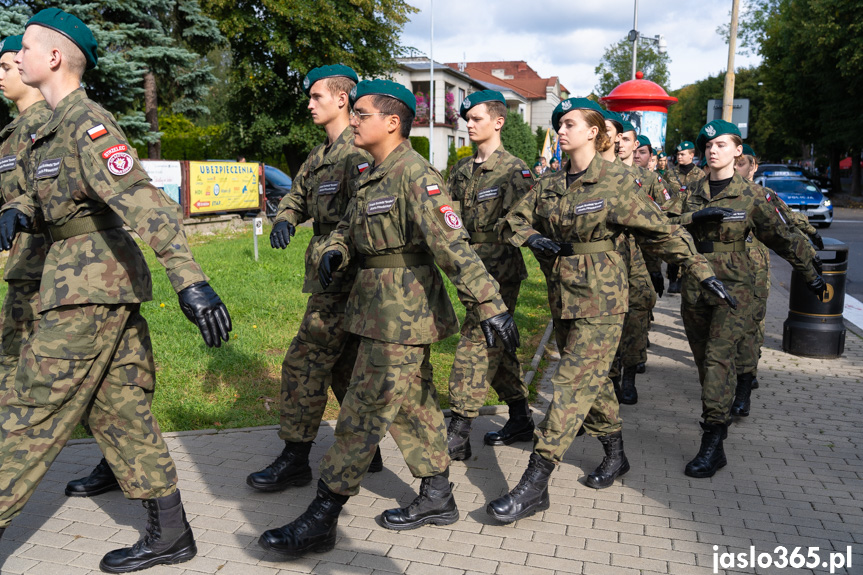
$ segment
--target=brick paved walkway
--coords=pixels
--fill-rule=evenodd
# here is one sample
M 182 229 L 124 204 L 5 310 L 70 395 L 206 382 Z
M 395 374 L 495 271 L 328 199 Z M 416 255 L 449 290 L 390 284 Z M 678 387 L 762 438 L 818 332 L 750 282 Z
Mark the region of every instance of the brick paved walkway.
M 391 437 L 382 444 L 386 470 L 366 478 L 361 495 L 351 498 L 339 521 L 340 539 L 334 551 L 284 563 L 257 547 L 257 535 L 297 517 L 314 495 L 314 484 L 279 494 L 259 494 L 244 486 L 245 475 L 268 464 L 281 448 L 273 428 L 207 433 L 170 434 L 169 444 L 180 470 L 183 498 L 198 541 L 199 556 L 183 565 L 150 569 L 146 574 L 265 574 L 314 573 L 441 575 L 472 573 L 508 575 L 559 574 L 713 574 L 714 544 L 720 553 L 774 553 L 775 548 L 818 547 L 819 562 L 827 561 L 830 553 L 852 549 L 852 567 L 833 570 L 837 573 L 863 573 L 863 398 L 863 340 L 849 330 L 844 358 L 830 361 L 802 359 L 779 352 L 788 293 L 777 287 L 770 296 L 767 341 L 751 416 L 731 427 L 726 445 L 729 465 L 710 480 L 684 477 L 683 466 L 698 450 L 700 402 L 696 373 L 679 318 L 679 296 L 664 296 L 657 307 L 647 374 L 638 377 L 639 405 L 623 407 L 625 446 L 633 469 L 612 487 L 598 492 L 583 485 L 584 476 L 602 460 L 601 444 L 589 437 L 577 438 L 551 482 L 552 509 L 510 526 L 495 525 L 485 513 L 485 503 L 507 491 L 521 477 L 530 452 L 527 444 L 494 449 L 482 445 L 482 434 L 503 424 L 503 415 L 479 417 L 472 433 L 474 457 L 467 463 L 453 463 L 451 474 L 462 519 L 450 527 L 428 527 L 400 533 L 381 529 L 373 520 L 382 510 L 409 502 L 418 488 Z M 81 440 L 66 448 L 25 510 L 0 541 L 0 571 L 4 575 L 22 573 L 40 575 L 98 573 L 98 562 L 106 551 L 135 542 L 145 521 L 144 509 L 116 492 L 91 499 L 70 499 L 63 496 L 65 482 L 88 472 L 101 457 L 94 443 Z M 719 568 L 719 573 L 830 573 L 829 566 L 810 569 Z M 332 441 L 332 427 L 325 426 L 311 456 L 316 462 Z M 541 380 L 548 400 L 547 376 Z

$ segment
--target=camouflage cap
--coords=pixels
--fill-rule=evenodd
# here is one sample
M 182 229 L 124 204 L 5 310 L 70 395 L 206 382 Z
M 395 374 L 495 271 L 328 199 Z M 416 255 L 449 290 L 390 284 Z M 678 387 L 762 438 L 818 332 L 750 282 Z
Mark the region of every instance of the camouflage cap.
M 351 80 L 355 83 L 360 82 L 356 73 L 352 68 L 344 65 L 339 64 L 335 65 L 328 65 L 315 68 L 308 72 L 303 81 L 303 91 L 308 96 L 312 86 L 318 81 L 326 78 L 335 77 L 344 77 Z
M 628 132 L 637 132 L 636 128 L 628 121 L 627 120 L 623 120 L 621 124 L 622 127 L 621 134 Z
M 399 100 L 409 108 L 413 114 L 416 114 L 416 99 L 413 93 L 401 84 L 389 80 L 379 79 L 363 80 L 356 85 L 351 92 L 350 97 L 350 102 L 353 107 L 357 100 L 367 95 L 380 95 L 390 97 Z
M 57 8 L 47 8 L 37 13 L 27 22 L 26 26 L 37 25 L 51 29 L 65 36 L 79 48 L 85 57 L 87 70 L 95 68 L 98 62 L 97 49 L 98 45 L 90 29 L 80 19 Z
M 559 127 L 560 119 L 572 110 L 581 109 L 590 109 L 602 114 L 603 110 L 598 103 L 587 98 L 569 98 L 560 102 L 555 108 L 552 115 L 552 126 L 556 132 Z
M 638 145 L 637 148 L 639 148 L 645 146 L 652 148 L 651 143 L 648 137 L 644 135 L 638 135 L 637 138 Z
M 694 150 L 695 146 L 693 142 L 689 141 L 683 141 L 676 147 L 676 151 L 678 152 L 686 150 Z
M 743 155 L 746 155 L 754 157 L 756 156 L 756 154 L 753 149 L 749 145 L 744 143 L 742 146 L 742 149 Z
M 739 130 L 735 124 L 720 119 L 711 121 L 702 128 L 696 140 L 696 145 L 700 152 L 704 152 L 707 142 L 714 139 L 719 136 L 728 134 L 740 137 L 741 135 Z
M 13 36 L 10 36 L 4 39 L 0 44 L 0 57 L 7 52 L 12 52 L 14 53 L 20 51 L 22 46 L 21 42 L 23 35 L 17 35 Z
M 506 100 L 500 92 L 492 90 L 482 90 L 471 94 L 463 100 L 460 106 L 460 116 L 467 121 L 466 115 L 468 110 L 477 105 L 482 103 L 494 101 L 500 102 L 506 105 Z

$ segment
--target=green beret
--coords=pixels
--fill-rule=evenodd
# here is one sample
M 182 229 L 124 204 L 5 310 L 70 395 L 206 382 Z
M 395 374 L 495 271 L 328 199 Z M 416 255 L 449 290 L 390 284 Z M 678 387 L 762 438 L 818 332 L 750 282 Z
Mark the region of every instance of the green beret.
M 98 62 L 97 49 L 97 42 L 90 29 L 80 19 L 57 8 L 47 8 L 37 13 L 27 22 L 26 26 L 39 25 L 55 31 L 65 36 L 75 44 L 82 52 L 86 60 L 86 70 L 95 68 Z
M 611 111 L 607 110 L 603 110 L 602 114 L 605 119 L 612 122 L 621 134 L 624 120 L 621 115 L 616 112 Z
M 667 154 L 663 151 L 659 151 L 657 155 L 657 156 L 659 159 L 666 158 L 667 156 Z
M 552 115 L 552 126 L 556 132 L 559 127 L 560 119 L 566 114 L 575 109 L 588 109 L 593 110 L 602 114 L 603 110 L 596 102 L 587 98 L 570 98 L 560 102 L 555 108 Z
M 719 136 L 728 134 L 732 135 L 741 136 L 740 132 L 736 125 L 723 120 L 713 120 L 704 126 L 701 130 L 696 140 L 696 145 L 702 153 L 705 149 L 707 142 L 714 139 Z
M 416 114 L 416 99 L 413 93 L 401 84 L 389 80 L 379 79 L 372 80 L 364 80 L 358 83 L 353 89 L 350 94 L 350 103 L 353 106 L 357 100 L 366 95 L 380 95 L 394 98 L 407 106 L 413 114 Z
M 648 137 L 644 135 L 638 135 L 637 137 L 637 141 L 638 143 L 637 148 L 639 148 L 645 146 L 652 148 L 651 143 Z
M 676 151 L 678 152 L 686 150 L 695 149 L 695 146 L 693 142 L 689 141 L 683 141 L 676 147 Z
M 492 90 L 482 90 L 471 94 L 463 100 L 460 106 L 460 116 L 467 121 L 466 113 L 473 107 L 482 103 L 495 101 L 500 102 L 506 105 L 506 100 L 500 92 Z
M 743 155 L 747 155 L 750 156 L 755 157 L 756 155 L 753 149 L 749 145 L 744 143 L 742 146 Z
M 622 125 L 622 129 L 621 134 L 623 133 L 630 132 L 637 132 L 635 128 L 629 121 L 625 120 L 623 120 L 621 124 Z
M 355 83 L 360 82 L 356 73 L 351 67 L 339 64 L 337 65 L 328 65 L 315 68 L 308 72 L 303 81 L 303 91 L 308 96 L 312 86 L 318 81 L 326 78 L 335 77 L 344 77 L 351 80 Z
M 18 35 L 14 36 L 10 36 L 3 40 L 0 44 L 0 57 L 7 52 L 12 52 L 14 53 L 20 51 L 22 46 L 22 35 Z
M 703 155 L 699 161 L 698 166 L 701 168 L 705 167 L 707 164 L 707 158 L 704 156 Z

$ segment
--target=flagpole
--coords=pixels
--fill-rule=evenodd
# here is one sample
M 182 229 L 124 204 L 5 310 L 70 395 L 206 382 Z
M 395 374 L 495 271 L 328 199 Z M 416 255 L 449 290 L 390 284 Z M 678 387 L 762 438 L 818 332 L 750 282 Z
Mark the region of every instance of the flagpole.
M 433 4 L 433 0 L 430 0 L 430 93 L 429 116 L 429 161 L 434 167 L 434 115 L 435 103 L 434 80 L 433 40 L 434 36 Z

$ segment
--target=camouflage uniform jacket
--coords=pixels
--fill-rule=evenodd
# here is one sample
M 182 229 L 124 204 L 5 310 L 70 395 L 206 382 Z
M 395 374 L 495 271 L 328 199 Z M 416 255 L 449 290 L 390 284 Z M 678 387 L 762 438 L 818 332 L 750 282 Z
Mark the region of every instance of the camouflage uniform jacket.
M 774 207 L 781 217 L 782 220 L 790 227 L 791 231 L 803 235 L 806 239 L 817 231 L 804 214 L 793 210 L 772 190 L 750 182 L 753 187 L 763 193 L 768 201 L 774 202 Z M 747 242 L 752 242 L 755 247 L 764 245 L 751 234 L 747 238 Z M 814 245 L 810 245 L 811 253 L 809 257 L 814 258 L 816 251 Z
M 371 156 L 366 152 L 354 146 L 352 130 L 348 126 L 328 148 L 325 144 L 318 145 L 301 166 L 288 194 L 281 200 L 275 222 L 284 221 L 296 226 L 312 218 L 317 226 L 316 231 L 307 248 L 305 256 L 305 274 L 303 293 L 345 293 L 350 291 L 358 269 L 355 264 L 334 274 L 333 283 L 324 291 L 317 277 L 317 263 L 314 259 L 315 247 L 327 237 L 329 228 L 334 229 L 345 214 L 352 195 L 350 181 L 370 166 Z
M 697 253 L 689 235 L 665 218 L 656 204 L 641 192 L 634 175 L 603 159 L 597 154 L 582 177 L 567 188 L 566 179 L 568 168 L 539 180 L 530 192 L 508 214 L 502 228 L 502 237 L 519 247 L 531 236 L 539 233 L 558 242 L 586 243 L 618 240 L 620 234 L 628 229 L 634 231 L 641 248 L 685 267 L 696 277 L 704 279 L 714 275 L 703 256 Z M 628 311 L 628 271 L 621 255 L 614 249 L 597 253 L 558 257 L 549 265 L 543 266 L 547 277 L 550 307 L 554 318 L 573 319 L 622 314 Z
M 671 219 L 685 225 L 699 246 L 706 242 L 729 244 L 745 240 L 750 232 L 758 239 L 785 259 L 809 281 L 815 278 L 809 241 L 802 236 L 792 232 L 780 216 L 776 206 L 774 194 L 765 194 L 763 190 L 743 179 L 735 172 L 731 182 L 724 190 L 711 199 L 709 185 L 706 178 L 696 183 L 684 205 L 684 215 Z M 704 254 L 713 267 L 717 277 L 730 289 L 735 287 L 752 288 L 754 272 L 746 250 L 724 252 L 712 252 Z M 721 221 L 698 224 L 692 224 L 692 213 L 708 207 L 730 208 L 735 212 Z M 702 290 L 707 300 L 715 304 L 719 303 L 715 296 Z
M 179 206 L 153 185 L 111 114 L 89 99 L 83 89 L 76 89 L 58 104 L 50 121 L 38 130 L 30 152 L 27 169 L 28 193 L 7 204 L 2 208 L 16 207 L 33 218 L 40 211 L 45 224 L 59 226 L 78 218 L 114 212 L 153 249 L 177 292 L 194 283 L 207 279 L 193 258 L 182 228 Z M 152 299 L 152 286 L 150 273 L 142 254 L 129 233 L 120 226 L 78 235 L 52 242 L 47 255 L 40 289 L 41 312 L 65 305 L 136 303 Z
M 454 284 L 461 302 L 469 309 L 476 308 L 481 321 L 507 311 L 496 282 L 489 274 L 468 242 L 468 237 L 444 187 L 440 174 L 405 141 L 393 150 L 381 164 L 363 172 L 352 184 L 356 192 L 346 215 L 335 232 L 317 246 L 318 258 L 327 251 L 338 250 L 343 254 L 343 266 L 358 259 L 364 261 L 373 256 L 398 254 L 414 258 L 428 253 Z M 347 330 L 364 337 L 406 345 L 426 345 L 458 332 L 458 322 L 439 272 L 434 265 L 417 265 L 409 267 L 362 267 L 362 263 L 346 306 Z
M 636 165 L 629 166 L 617 157 L 614 164 L 626 171 L 632 173 L 636 178 L 636 182 L 642 191 L 662 209 L 664 214 L 668 215 L 665 211 L 673 201 L 672 197 L 658 174 Z M 623 234 L 627 238 L 628 250 L 623 245 L 620 251 L 625 258 L 631 274 L 640 274 L 642 265 L 647 272 L 661 271 L 662 260 L 655 256 L 644 256 L 632 233 Z
M 668 186 L 668 190 L 672 196 L 672 201 L 664 210 L 674 215 L 682 215 L 683 205 L 695 184 L 702 180 L 706 179 L 705 172 L 695 165 L 688 174 L 684 174 L 676 167 L 669 165 L 664 178 Z
M 493 233 L 499 220 L 506 216 L 511 207 L 527 193 L 534 183 L 533 175 L 525 162 L 509 153 L 501 146 L 474 171 L 474 157 L 463 158 L 451 170 L 448 186 L 452 199 L 456 202 L 455 209 L 461 215 L 465 229 L 473 236 L 478 232 Z M 491 275 L 501 284 L 518 284 L 529 276 L 520 250 L 508 244 L 497 241 L 476 241 L 472 238 L 471 243 Z
M 2 191 L 2 204 L 6 203 L 26 193 L 25 161 L 28 147 L 38 128 L 47 123 L 53 113 L 45 101 L 41 100 L 30 106 L 0 132 L 0 191 Z M 21 232 L 16 238 L 8 258 L 3 276 L 3 280 L 20 280 L 37 281 L 41 278 L 47 247 L 45 237 L 40 233 Z

